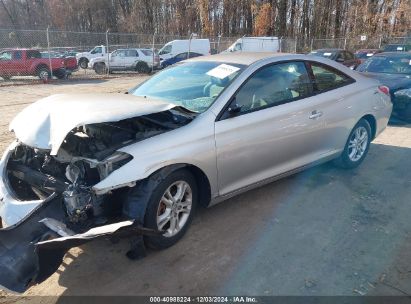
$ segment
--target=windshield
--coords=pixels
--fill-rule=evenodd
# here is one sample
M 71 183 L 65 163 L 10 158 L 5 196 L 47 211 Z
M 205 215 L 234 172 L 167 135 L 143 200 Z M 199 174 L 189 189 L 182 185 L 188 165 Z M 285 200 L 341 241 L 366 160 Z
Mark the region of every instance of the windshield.
M 387 45 L 386 47 L 385 45 L 384 52 L 388 52 L 403 51 L 407 51 L 411 48 L 407 45 Z
M 245 66 L 236 64 L 226 64 L 219 62 L 189 62 L 172 67 L 161 72 L 151 78 L 130 92 L 132 94 L 136 96 L 152 97 L 158 99 L 164 100 L 186 108 L 191 111 L 199 113 L 203 112 L 208 109 L 220 94 L 233 80 L 242 70 Z
M 359 59 L 366 59 L 373 56 L 375 54 L 372 52 L 363 52 L 359 53 L 355 53 L 355 57 Z
M 161 55 L 170 53 L 172 49 L 172 45 L 170 44 L 166 45 L 159 51 L 160 56 Z
M 310 55 L 319 56 L 327 58 L 331 58 L 335 56 L 336 53 L 335 52 L 325 51 L 313 51 L 308 54 Z
M 411 56 L 401 57 L 374 56 L 366 61 L 356 69 L 360 72 L 381 73 L 400 74 L 411 74 Z

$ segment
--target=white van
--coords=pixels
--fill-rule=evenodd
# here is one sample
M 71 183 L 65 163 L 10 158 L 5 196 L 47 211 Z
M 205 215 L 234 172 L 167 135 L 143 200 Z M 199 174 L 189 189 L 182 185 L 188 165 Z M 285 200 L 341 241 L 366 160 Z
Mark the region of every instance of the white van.
M 280 52 L 280 43 L 278 37 L 244 37 L 239 39 L 226 50 L 229 52 Z
M 209 55 L 211 52 L 209 39 L 192 39 L 190 40 L 174 40 L 169 42 L 162 47 L 159 51 L 160 60 L 163 60 L 171 58 L 177 55 L 188 51 L 198 53 L 204 55 Z

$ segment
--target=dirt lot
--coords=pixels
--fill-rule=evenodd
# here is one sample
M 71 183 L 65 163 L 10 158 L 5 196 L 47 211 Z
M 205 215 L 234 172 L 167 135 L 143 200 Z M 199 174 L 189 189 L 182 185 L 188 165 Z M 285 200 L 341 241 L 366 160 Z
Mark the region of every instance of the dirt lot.
M 105 241 L 98 241 L 70 250 L 58 272 L 43 283 L 30 289 L 22 296 L 43 295 L 214 295 L 218 294 L 281 295 L 399 295 L 411 294 L 411 169 L 411 125 L 396 125 L 391 126 L 373 142 L 368 157 L 360 168 L 350 171 L 339 170 L 328 164 L 307 171 L 252 191 L 209 209 L 199 211 L 189 232 L 176 246 L 162 252 L 151 252 L 145 259 L 134 262 L 128 260 L 124 255 L 128 247 L 126 239 L 115 245 Z M 3 150 L 12 139 L 6 128 L 13 116 L 24 107 L 37 99 L 55 93 L 78 92 L 123 92 L 145 78 L 137 75 L 133 77 L 83 82 L 12 87 L 1 87 L 0 149 Z M 58 297 L 44 298 L 42 302 L 56 302 Z

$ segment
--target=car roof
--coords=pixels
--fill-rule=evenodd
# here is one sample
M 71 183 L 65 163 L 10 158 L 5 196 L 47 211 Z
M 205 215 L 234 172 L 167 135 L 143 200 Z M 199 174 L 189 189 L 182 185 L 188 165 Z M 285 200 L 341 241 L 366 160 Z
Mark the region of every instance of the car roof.
M 200 61 L 207 61 L 220 62 L 238 64 L 246 65 L 250 65 L 260 60 L 268 58 L 277 57 L 283 57 L 292 55 L 293 54 L 283 53 L 261 52 L 239 52 L 237 53 L 223 53 L 212 55 L 203 56 L 192 58 L 185 60 L 185 62 Z
M 330 51 L 334 51 L 332 52 L 339 51 L 344 51 L 344 49 L 336 48 L 325 48 L 321 49 L 317 49 L 312 51 L 313 52 L 317 51 L 315 52 L 322 51 L 320 52 Z
M 356 51 L 357 53 L 360 52 L 364 52 L 375 51 L 379 51 L 379 49 L 377 48 L 370 48 L 366 49 L 360 49 Z
M 409 52 L 382 52 L 384 53 L 379 53 L 373 56 L 381 56 L 398 57 L 403 57 L 407 58 L 411 57 L 411 53 Z
M 39 51 L 40 53 L 40 50 L 38 49 L 20 48 L 6 48 L 4 49 L 0 49 L 1 53 L 3 51 Z

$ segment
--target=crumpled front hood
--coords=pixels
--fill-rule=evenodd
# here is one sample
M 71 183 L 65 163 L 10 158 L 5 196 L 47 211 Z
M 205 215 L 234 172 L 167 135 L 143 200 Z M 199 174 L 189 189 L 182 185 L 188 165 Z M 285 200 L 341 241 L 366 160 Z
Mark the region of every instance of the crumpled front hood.
M 165 111 L 176 106 L 166 102 L 124 94 L 58 94 L 40 100 L 27 107 L 14 118 L 10 125 L 10 131 L 14 132 L 18 140 L 29 146 L 42 149 L 51 149 L 50 155 L 55 155 L 69 132 L 76 127 L 88 124 L 106 122 L 113 122 L 129 118 Z

